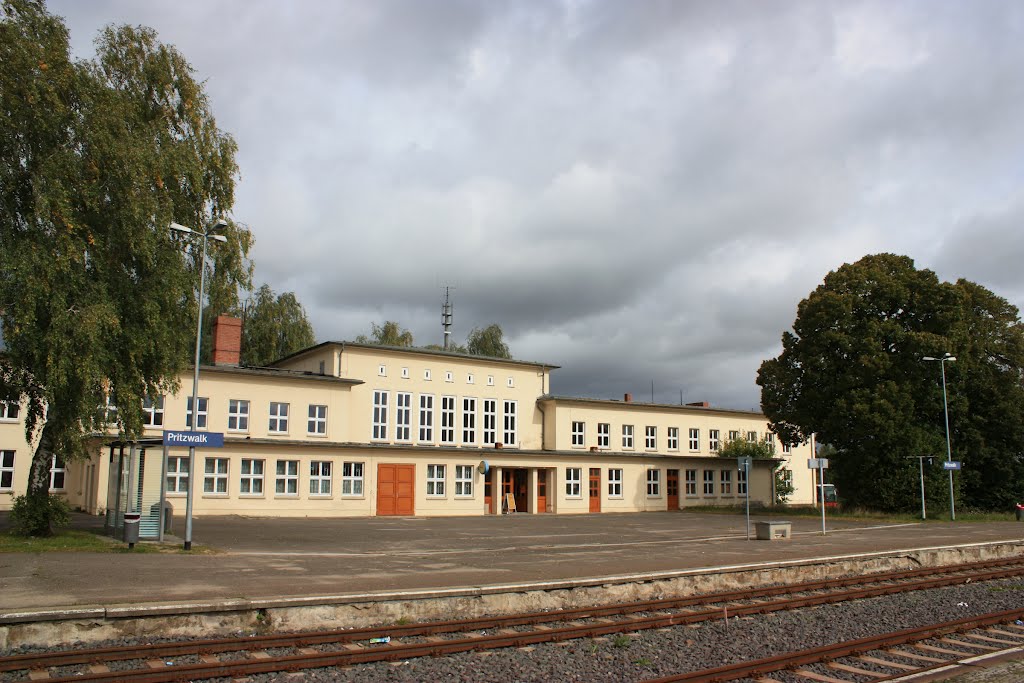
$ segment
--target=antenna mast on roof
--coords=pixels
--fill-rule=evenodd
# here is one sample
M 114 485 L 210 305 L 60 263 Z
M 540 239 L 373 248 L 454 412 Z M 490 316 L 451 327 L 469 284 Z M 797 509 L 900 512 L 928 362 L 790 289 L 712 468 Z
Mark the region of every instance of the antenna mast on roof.
M 442 310 L 443 344 L 443 349 L 447 352 L 450 348 L 450 339 L 453 315 L 453 305 L 450 303 L 449 294 L 451 287 L 445 286 L 446 295 Z

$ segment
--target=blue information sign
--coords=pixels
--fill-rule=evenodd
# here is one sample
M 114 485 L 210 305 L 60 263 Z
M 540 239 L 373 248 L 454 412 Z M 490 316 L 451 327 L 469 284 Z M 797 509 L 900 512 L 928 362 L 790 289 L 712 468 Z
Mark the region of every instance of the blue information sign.
M 181 446 L 201 448 L 222 448 L 224 444 L 224 437 L 223 433 L 202 432 L 190 431 L 177 431 L 165 430 L 163 433 L 163 444 L 167 446 Z
M 943 468 L 946 470 L 961 470 L 961 465 L 960 461 L 943 461 Z

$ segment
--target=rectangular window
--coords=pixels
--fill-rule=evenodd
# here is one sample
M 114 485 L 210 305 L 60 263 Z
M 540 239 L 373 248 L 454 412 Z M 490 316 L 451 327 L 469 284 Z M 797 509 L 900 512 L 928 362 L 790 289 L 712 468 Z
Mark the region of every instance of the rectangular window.
M 744 496 L 747 494 L 747 473 L 745 468 L 738 470 L 737 481 L 737 494 Z
M 208 406 L 208 398 L 204 397 L 197 397 L 198 408 L 196 418 L 196 430 L 204 430 L 207 428 Z M 190 395 L 187 400 L 186 415 L 186 424 L 188 428 L 192 429 L 192 411 L 193 405 L 192 398 Z
M 740 436 L 740 432 L 737 430 L 729 430 L 728 435 L 728 441 L 734 441 L 739 440 Z
M 476 398 L 464 397 L 462 403 L 462 432 L 463 430 L 462 440 L 463 444 L 472 445 L 476 443 Z
M 20 404 L 16 401 L 0 401 L 0 420 L 8 421 L 13 421 L 18 419 L 20 410 Z
M 715 429 L 709 429 L 709 451 L 715 452 L 719 450 L 720 446 L 720 441 L 719 430 Z
M 11 450 L 2 450 L 0 453 L 0 490 L 11 490 L 13 487 L 13 483 L 15 456 L 15 451 Z
M 610 423 L 598 423 L 597 439 L 599 448 L 610 448 Z
M 714 470 L 704 470 L 703 475 L 703 494 L 706 496 L 710 496 L 714 495 L 715 478 L 715 474 Z
M 656 426 L 645 426 L 645 450 L 657 450 L 657 430 Z
M 517 435 L 517 401 L 507 400 L 504 403 L 504 419 L 503 444 L 515 447 L 518 442 Z
M 578 447 L 576 448 L 584 447 L 585 443 L 585 423 L 581 421 L 573 421 L 571 427 L 571 443 L 572 447 Z
M 496 441 L 496 400 L 492 399 L 484 399 L 483 404 L 483 446 L 492 446 Z
M 608 471 L 608 494 L 609 498 L 622 498 L 622 476 L 623 470 L 619 468 L 610 468 Z
M 325 435 L 327 423 L 326 419 L 327 409 L 327 405 L 320 405 L 310 404 L 308 407 L 308 412 L 307 433 L 313 435 Z
M 671 451 L 679 451 L 679 431 L 678 427 L 669 427 L 667 431 L 667 448 Z
M 793 484 L 793 471 L 787 468 L 780 469 L 782 483 L 788 488 L 792 488 Z
M 412 394 L 407 392 L 396 392 L 396 404 L 395 417 L 396 431 L 395 435 L 396 441 L 403 442 L 411 442 L 411 408 Z
M 748 431 L 747 434 L 747 441 L 752 443 L 757 441 L 757 432 L 755 431 Z
M 164 397 L 160 396 L 154 401 L 146 396 L 143 402 L 143 425 L 149 427 L 158 427 L 163 426 L 164 420 Z
M 732 495 L 732 470 L 720 470 L 720 483 L 721 481 L 720 491 L 722 495 Z
M 565 473 L 565 488 L 566 496 L 570 498 L 581 498 L 581 468 L 566 468 Z
M 275 492 L 278 495 L 297 495 L 298 483 L 298 461 L 294 460 L 276 460 L 276 469 Z
M 656 469 L 647 469 L 647 497 L 660 497 L 660 470 Z
M 242 459 L 240 465 L 240 487 L 239 491 L 240 495 L 262 495 L 264 491 L 264 461 L 253 459 Z
M 792 452 L 792 445 L 788 443 L 783 443 L 782 446 L 782 451 L 784 454 L 788 454 Z
M 229 399 L 228 427 L 228 431 L 238 431 L 243 432 L 248 430 L 249 408 L 249 400 L 243 400 Z
M 433 400 L 434 396 L 429 394 L 420 394 L 419 424 L 419 442 L 424 443 L 433 443 L 433 421 L 434 405 Z
M 469 465 L 455 465 L 455 496 L 464 498 L 473 496 L 473 466 Z
M 775 450 L 774 437 L 769 431 L 764 434 L 764 442 L 768 447 L 770 453 L 774 454 Z
M 387 439 L 388 423 L 388 392 L 375 389 L 373 397 L 373 411 L 372 434 L 372 440 L 382 441 Z
M 178 493 L 185 494 L 188 490 L 188 471 L 189 457 L 169 456 L 167 460 L 167 468 L 166 485 L 167 493 Z
M 270 402 L 269 413 L 268 431 L 271 433 L 288 433 L 288 423 L 289 403 Z
M 445 482 L 446 466 L 439 464 L 427 464 L 427 487 L 426 491 L 428 497 L 445 497 Z
M 228 458 L 205 458 L 204 493 L 213 494 L 221 494 L 226 495 L 228 490 Z
M 363 495 L 364 485 L 364 463 L 360 462 L 344 462 L 342 474 L 342 488 L 341 492 L 342 496 L 359 497 Z
M 689 450 L 692 452 L 698 452 L 700 449 L 699 443 L 700 441 L 700 430 L 697 428 L 689 428 Z
M 622 449 L 633 449 L 634 439 L 634 430 L 633 425 L 623 425 L 622 430 Z
M 50 482 L 49 487 L 51 491 L 61 491 L 65 489 L 66 465 L 64 460 L 61 456 L 54 454 L 51 461 L 50 478 Z
M 332 465 L 332 461 L 314 461 L 310 462 L 309 492 L 311 496 L 330 496 L 332 490 L 331 485 Z
M 695 496 L 697 493 L 697 470 L 693 469 L 687 469 L 685 472 L 685 495 L 690 496 Z
M 453 396 L 442 396 L 441 411 L 441 443 L 446 444 L 453 444 L 455 441 L 455 426 L 456 398 Z

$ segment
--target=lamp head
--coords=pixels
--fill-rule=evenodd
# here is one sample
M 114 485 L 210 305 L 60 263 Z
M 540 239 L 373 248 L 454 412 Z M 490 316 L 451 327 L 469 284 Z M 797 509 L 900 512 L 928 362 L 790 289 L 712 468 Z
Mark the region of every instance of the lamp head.
M 189 234 L 193 234 L 194 232 L 193 230 L 187 227 L 177 223 L 173 222 L 169 225 L 171 230 L 183 233 Z
M 218 218 L 208 230 L 208 234 L 211 233 L 218 232 L 228 227 L 228 223 L 222 218 Z

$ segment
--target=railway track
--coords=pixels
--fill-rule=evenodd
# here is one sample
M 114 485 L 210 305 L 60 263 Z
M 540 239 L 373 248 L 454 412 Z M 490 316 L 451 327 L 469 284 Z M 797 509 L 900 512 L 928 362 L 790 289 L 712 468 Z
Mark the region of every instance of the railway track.
M 727 617 L 745 616 L 966 583 L 1024 576 L 1024 561 L 1000 560 L 941 568 L 931 568 L 725 592 L 696 596 L 482 619 L 444 621 L 363 629 L 266 635 L 16 655 L 0 658 L 0 672 L 11 672 L 7 680 L 92 681 L 181 681 L 348 665 L 507 647 L 523 647 L 538 644 L 691 624 Z

